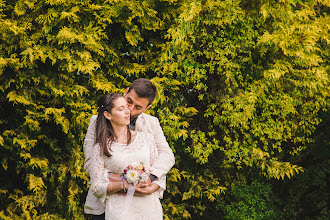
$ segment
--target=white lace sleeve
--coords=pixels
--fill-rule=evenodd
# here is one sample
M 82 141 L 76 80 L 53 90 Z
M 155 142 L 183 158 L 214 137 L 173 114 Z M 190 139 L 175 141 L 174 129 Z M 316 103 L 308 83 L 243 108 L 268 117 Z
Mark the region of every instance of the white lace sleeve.
M 158 157 L 158 152 L 154 138 L 151 134 L 148 133 L 147 136 L 149 137 L 147 138 L 150 148 L 150 157 L 151 167 Z M 159 185 L 160 187 L 158 191 L 155 193 L 158 193 L 159 198 L 161 199 L 163 198 L 163 194 L 166 188 L 166 175 L 163 175 L 159 177 L 152 183 L 155 183 Z M 152 173 L 152 170 L 151 171 Z
M 93 152 L 91 156 L 90 169 L 90 176 L 91 188 L 93 193 L 95 197 L 99 198 L 104 205 L 105 205 L 105 201 L 107 197 L 107 187 L 109 183 L 108 175 L 107 171 L 104 166 L 104 157 L 105 156 L 101 155 L 100 148 L 100 146 L 101 145 L 97 144 L 93 146 Z

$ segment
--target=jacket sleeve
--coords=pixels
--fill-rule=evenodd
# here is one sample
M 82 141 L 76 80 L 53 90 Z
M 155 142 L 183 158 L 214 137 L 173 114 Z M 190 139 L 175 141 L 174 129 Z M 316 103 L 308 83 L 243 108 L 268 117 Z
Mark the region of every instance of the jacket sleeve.
M 148 138 L 147 137 L 150 148 L 150 152 L 151 170 L 153 166 L 153 164 L 158 157 L 158 153 L 157 148 L 155 143 L 154 138 L 150 133 L 146 133 Z M 163 198 L 163 195 L 166 188 L 166 177 L 167 176 L 163 175 L 159 177 L 152 183 L 156 183 L 160 187 L 157 192 L 158 197 L 161 199 Z
M 154 162 L 151 168 L 152 172 L 151 173 L 156 176 L 159 177 L 165 176 L 173 166 L 175 162 L 174 154 L 173 153 L 167 142 L 162 129 L 160 125 L 159 121 L 156 117 L 155 122 L 155 123 L 153 127 L 154 131 L 154 138 L 157 148 L 158 153 L 158 157 Z
M 88 176 L 90 176 L 90 168 L 91 158 L 93 151 L 93 146 L 95 142 L 95 131 L 96 121 L 97 115 L 93 115 L 90 119 L 89 126 L 87 130 L 87 133 L 84 140 L 83 148 L 85 160 L 84 165 L 84 167 Z
M 89 168 L 90 174 L 90 179 L 91 189 L 95 197 L 97 197 L 105 206 L 105 201 L 107 197 L 107 187 L 109 183 L 107 171 L 104 167 L 104 157 L 105 156 L 101 155 L 100 146 L 101 145 L 97 144 L 93 146 L 92 153 L 90 160 Z

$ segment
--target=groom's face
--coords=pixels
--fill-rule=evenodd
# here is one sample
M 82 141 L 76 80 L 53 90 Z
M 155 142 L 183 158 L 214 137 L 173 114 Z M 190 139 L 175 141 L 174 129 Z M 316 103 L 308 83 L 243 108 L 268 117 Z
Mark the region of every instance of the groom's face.
M 147 98 L 143 98 L 139 97 L 133 89 L 129 92 L 128 93 L 128 89 L 126 89 L 125 95 L 124 95 L 126 99 L 128 104 L 128 108 L 130 111 L 131 118 L 130 116 L 131 121 L 135 119 L 137 117 L 142 113 L 148 109 L 151 105 L 149 105 L 149 101 Z

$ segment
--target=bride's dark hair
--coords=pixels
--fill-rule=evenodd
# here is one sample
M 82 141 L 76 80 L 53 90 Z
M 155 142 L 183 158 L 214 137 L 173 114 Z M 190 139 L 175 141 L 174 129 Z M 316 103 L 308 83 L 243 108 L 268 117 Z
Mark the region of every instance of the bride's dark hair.
M 98 116 L 96 122 L 96 127 L 95 134 L 96 134 L 95 143 L 100 145 L 101 153 L 102 155 L 102 151 L 106 156 L 110 157 L 111 155 L 110 150 L 111 152 L 111 143 L 116 140 L 117 140 L 117 137 L 112 126 L 110 121 L 106 118 L 105 119 L 104 112 L 106 111 L 110 113 L 114 107 L 114 101 L 121 97 L 123 97 L 121 94 L 117 93 L 107 93 L 101 97 L 98 101 Z M 131 133 L 127 127 L 127 143 L 128 145 L 131 141 Z

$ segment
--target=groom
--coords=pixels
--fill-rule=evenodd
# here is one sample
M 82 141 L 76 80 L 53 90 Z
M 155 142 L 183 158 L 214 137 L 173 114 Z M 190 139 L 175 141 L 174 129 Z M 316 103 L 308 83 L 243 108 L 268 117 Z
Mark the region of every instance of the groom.
M 134 81 L 128 89 L 127 87 L 124 97 L 126 98 L 130 112 L 131 120 L 129 127 L 131 130 L 147 132 L 153 135 L 158 151 L 159 156 L 151 168 L 152 171 L 150 177 L 149 183 L 162 176 L 167 174 L 174 164 L 174 155 L 167 142 L 159 122 L 158 118 L 145 114 L 144 112 L 151 107 L 151 103 L 155 98 L 157 93 L 156 88 L 149 80 L 141 78 Z M 89 126 L 87 132 L 84 142 L 84 149 L 85 163 L 84 167 L 88 175 L 90 175 L 89 170 L 90 161 L 93 150 L 93 146 L 95 142 L 95 122 L 98 115 L 93 115 L 90 120 Z M 104 219 L 104 212 L 105 212 L 103 204 L 96 198 L 90 190 L 89 191 L 86 200 L 84 211 L 87 214 L 91 214 L 93 219 Z M 142 189 L 139 194 L 140 196 L 147 195 Z

